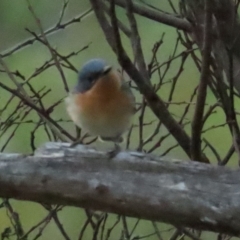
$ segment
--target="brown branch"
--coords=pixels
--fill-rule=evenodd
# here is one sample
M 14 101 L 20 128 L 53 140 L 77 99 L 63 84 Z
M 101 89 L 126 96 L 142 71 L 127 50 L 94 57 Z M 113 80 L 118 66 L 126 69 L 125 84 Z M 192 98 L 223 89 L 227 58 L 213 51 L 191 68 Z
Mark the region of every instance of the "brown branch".
M 239 187 L 240 175 L 238 170 L 231 170 L 224 167 L 220 167 L 188 161 L 181 161 L 177 160 L 167 161 L 151 155 L 135 152 L 121 152 L 110 162 L 106 154 L 80 144 L 77 148 L 71 148 L 69 143 L 48 143 L 32 156 L 26 156 L 18 154 L 0 154 L 0 197 L 7 198 L 13 198 L 50 204 L 69 205 L 98 210 L 134 217 L 169 223 L 179 228 L 188 227 L 240 236 L 240 216 Z
M 73 137 L 66 131 L 55 121 L 51 118 L 50 119 L 49 115 L 40 108 L 33 103 L 32 101 L 28 101 L 28 99 L 26 99 L 24 95 L 23 95 L 18 91 L 14 89 L 12 89 L 5 85 L 0 82 L 0 87 L 12 94 L 16 97 L 18 97 L 24 104 L 28 106 L 32 109 L 36 111 L 39 115 L 41 117 L 46 121 L 54 132 L 58 137 L 60 139 L 64 141 L 65 140 L 65 136 L 69 138 L 70 140 L 75 141 L 75 138 Z
M 15 233 L 18 238 L 21 238 L 22 235 L 24 235 L 24 231 L 22 227 L 22 224 L 19 217 L 18 213 L 14 211 L 14 210 L 8 199 L 3 199 L 3 204 L 5 207 L 7 209 L 11 224 L 12 224 L 15 230 Z
M 227 122 L 231 123 L 230 124 L 230 128 L 233 138 L 233 144 L 235 148 L 235 152 L 236 152 L 238 156 L 238 161 L 240 166 L 240 146 L 239 148 L 240 140 L 240 131 L 237 118 L 236 115 L 235 109 L 234 92 L 234 85 L 233 66 L 233 56 L 232 49 L 227 49 L 228 56 L 229 60 L 229 71 L 228 75 L 229 85 L 229 103 L 230 105 L 226 112 L 227 118 Z
M 130 38 L 131 34 L 131 31 L 122 21 L 118 20 L 118 25 L 121 30 L 126 36 Z M 107 5 L 103 3 L 102 6 L 104 10 L 105 12 L 106 10 L 106 13 L 110 14 L 110 12 L 109 7 L 105 6 Z
M 184 30 L 185 31 L 190 32 L 192 31 L 192 27 L 190 23 L 187 20 L 176 17 L 171 14 L 167 14 L 162 12 L 157 11 L 151 8 L 145 6 L 136 2 L 133 2 L 133 9 L 134 13 L 136 13 L 142 16 L 158 22 L 163 23 L 170 26 L 174 27 L 180 30 Z M 127 4 L 126 0 L 116 0 L 115 3 L 119 6 L 125 9 L 127 8 Z M 109 1 L 111 0 L 106 0 Z
M 141 45 L 141 40 L 138 29 L 136 20 L 133 13 L 133 5 L 132 0 L 126 0 L 126 4 L 127 16 L 130 24 L 131 30 L 131 37 L 130 37 L 135 60 L 137 64 L 139 71 L 148 81 L 149 83 L 149 75 L 147 71 L 145 62 L 144 57 L 143 51 Z
M 36 14 L 29 0 L 26 0 L 28 7 L 28 8 L 32 15 L 40 31 L 41 35 L 42 38 L 44 43 L 49 50 L 50 53 L 57 69 L 59 72 L 63 82 L 64 88 L 66 92 L 69 92 L 69 90 L 67 82 L 63 71 L 59 60 L 56 55 L 55 52 L 51 46 L 45 34 L 40 20 Z M 36 39 L 38 38 L 37 34 L 36 36 L 35 35 Z M 61 15 L 60 18 L 61 20 Z
M 78 23 L 80 22 L 92 12 L 92 9 L 89 9 L 75 17 L 70 20 L 60 24 L 59 23 L 56 25 L 50 28 L 44 32 L 45 36 L 49 35 L 66 28 L 66 27 L 70 26 L 74 23 Z M 3 52 L 0 54 L 2 58 L 3 58 L 7 57 L 24 48 L 34 43 L 37 39 L 34 37 L 32 38 L 30 38 L 18 44 L 12 48 Z M 39 34 L 38 37 L 41 37 L 41 34 Z
M 203 120 L 204 108 L 206 99 L 207 91 L 207 87 L 209 79 L 210 70 L 209 70 L 211 58 L 211 45 L 212 25 L 212 21 L 211 2 L 207 0 L 205 0 L 205 21 L 203 41 L 202 60 L 202 66 L 197 98 L 195 112 L 193 117 L 192 128 L 191 154 L 192 158 L 198 161 L 201 159 L 201 135 L 203 124 Z

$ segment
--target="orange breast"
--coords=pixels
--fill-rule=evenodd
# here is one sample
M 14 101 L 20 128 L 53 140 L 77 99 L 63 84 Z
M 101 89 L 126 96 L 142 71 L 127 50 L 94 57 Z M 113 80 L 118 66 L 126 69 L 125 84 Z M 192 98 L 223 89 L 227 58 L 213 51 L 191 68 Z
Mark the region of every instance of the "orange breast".
M 117 118 L 119 115 L 124 114 L 124 112 L 128 111 L 130 104 L 129 98 L 125 92 L 121 91 L 121 81 L 120 77 L 116 74 L 111 72 L 111 73 L 104 77 L 98 80 L 94 86 L 90 90 L 83 94 L 79 94 L 76 100 L 81 112 L 85 114 L 90 117 L 98 118 L 105 117 Z
M 98 80 L 92 88 L 88 91 L 82 94 L 78 94 L 75 98 L 75 102 L 78 107 L 79 117 L 79 125 L 90 133 L 94 135 L 98 135 L 103 136 L 110 137 L 121 134 L 128 129 L 131 123 L 131 119 L 133 114 L 133 104 L 130 98 L 126 92 L 121 90 L 121 80 L 119 76 L 115 73 L 110 73 L 106 76 Z

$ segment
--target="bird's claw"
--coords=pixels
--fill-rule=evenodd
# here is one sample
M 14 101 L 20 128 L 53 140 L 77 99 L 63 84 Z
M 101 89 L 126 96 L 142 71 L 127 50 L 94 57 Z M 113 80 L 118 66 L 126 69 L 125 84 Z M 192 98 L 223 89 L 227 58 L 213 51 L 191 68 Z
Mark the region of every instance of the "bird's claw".
M 120 145 L 115 143 L 114 145 L 114 149 L 107 152 L 107 155 L 109 159 L 111 159 L 115 157 L 121 150 L 121 147 L 119 146 Z

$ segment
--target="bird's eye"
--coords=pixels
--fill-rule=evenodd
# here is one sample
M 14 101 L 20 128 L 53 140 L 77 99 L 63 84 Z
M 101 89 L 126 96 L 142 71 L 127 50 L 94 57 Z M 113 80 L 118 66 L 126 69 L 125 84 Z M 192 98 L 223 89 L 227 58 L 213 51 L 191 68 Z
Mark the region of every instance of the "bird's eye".
M 96 81 L 94 77 L 90 77 L 92 78 L 89 78 L 89 80 L 92 84 Z
M 93 74 L 95 75 L 90 76 L 88 80 L 89 80 L 89 82 L 93 85 L 97 80 L 99 76 L 100 75 Z

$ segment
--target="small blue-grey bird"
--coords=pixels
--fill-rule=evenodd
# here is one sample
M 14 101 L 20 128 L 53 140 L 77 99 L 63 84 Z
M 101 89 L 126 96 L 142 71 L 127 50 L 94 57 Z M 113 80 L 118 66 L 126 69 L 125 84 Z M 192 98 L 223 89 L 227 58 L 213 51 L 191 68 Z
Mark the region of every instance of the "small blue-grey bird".
M 102 59 L 92 59 L 83 66 L 79 73 L 77 84 L 74 89 L 66 99 L 67 111 L 74 123 L 81 128 L 86 131 L 91 135 L 98 136 L 104 141 L 112 141 L 115 143 L 115 147 L 119 147 L 117 143 L 122 142 L 122 134 L 130 128 L 135 110 L 135 99 L 128 84 L 124 80 L 119 73 L 110 66 Z

